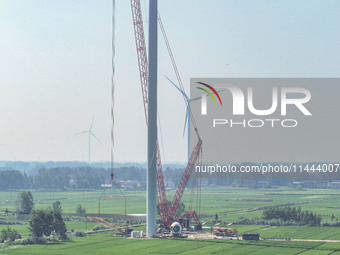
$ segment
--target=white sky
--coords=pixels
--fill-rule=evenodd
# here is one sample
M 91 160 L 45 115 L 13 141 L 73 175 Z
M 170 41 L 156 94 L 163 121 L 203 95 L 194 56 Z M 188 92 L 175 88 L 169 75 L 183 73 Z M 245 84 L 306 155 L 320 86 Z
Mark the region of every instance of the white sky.
M 95 114 L 93 131 L 102 143 L 92 140 L 92 161 L 110 160 L 111 40 L 111 0 L 61 0 L 57 1 L 35 0 L 0 0 L 0 145 L 0 160 L 49 161 L 88 160 L 88 137 L 84 135 L 74 136 L 74 134 L 88 129 Z M 339 77 L 340 46 L 340 1 L 277 1 L 159 0 L 159 8 L 182 79 L 189 94 L 189 78 L 194 77 Z M 139 79 L 131 13 L 130 1 L 116 0 L 116 62 L 115 145 L 115 161 L 146 161 L 146 131 Z M 185 113 L 185 107 L 182 97 L 164 78 L 163 73 L 175 80 L 175 75 L 159 30 L 159 89 L 158 98 L 160 106 L 161 128 L 164 148 L 163 161 L 172 162 L 184 162 L 186 158 L 186 138 L 182 137 Z M 141 0 L 144 17 L 147 4 Z

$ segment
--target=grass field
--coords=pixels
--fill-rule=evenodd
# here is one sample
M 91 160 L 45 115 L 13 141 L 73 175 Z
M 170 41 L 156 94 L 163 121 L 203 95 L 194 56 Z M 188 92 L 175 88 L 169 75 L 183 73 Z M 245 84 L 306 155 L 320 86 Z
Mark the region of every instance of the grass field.
M 76 238 L 69 242 L 61 242 L 57 244 L 43 245 L 36 245 L 7 250 L 0 250 L 0 254 L 85 254 L 81 247 L 93 254 L 112 254 L 113 250 L 123 254 L 130 254 L 136 251 L 140 254 L 225 254 L 226 250 L 230 254 L 336 254 L 340 254 L 340 243 L 320 243 L 280 242 L 268 241 L 252 242 L 213 240 L 132 240 L 108 236 L 98 236 L 94 234 L 84 238 Z M 324 222 L 330 222 L 332 214 L 340 220 L 340 192 L 336 190 L 320 190 L 312 189 L 299 191 L 295 189 L 285 188 L 261 190 L 256 190 L 244 188 L 207 188 L 202 190 L 202 205 L 201 209 L 202 221 L 207 220 L 211 225 L 217 212 L 219 219 L 228 223 L 243 217 L 248 218 L 260 218 L 264 207 L 276 205 L 290 204 L 321 214 Z M 269 226 L 265 225 L 233 225 L 233 228 L 238 228 L 239 234 L 248 233 L 260 233 L 260 237 L 322 240 L 340 240 L 340 227 Z M 101 191 L 85 192 L 32 192 L 35 199 L 35 208 L 46 208 L 58 199 L 62 203 L 63 213 L 74 213 L 77 205 L 80 204 L 85 207 L 88 213 L 98 213 L 98 201 Z M 130 191 L 125 193 L 127 200 L 127 213 L 145 213 L 145 192 Z M 0 211 L 7 209 L 15 211 L 16 201 L 19 192 L 0 192 Z M 101 203 L 101 213 L 124 213 L 123 201 L 112 201 L 108 200 Z M 77 221 L 76 218 L 66 222 L 67 230 L 91 230 L 96 223 Z M 22 225 L 11 225 L 24 237 L 28 236 L 27 222 L 21 222 Z M 0 221 L 17 221 L 14 215 L 5 216 L 4 212 L 0 212 Z M 189 204 L 190 194 L 190 189 L 184 195 L 182 200 L 185 204 Z M 119 197 L 118 192 L 108 191 L 104 196 L 113 197 Z M 168 198 L 173 198 L 174 192 L 167 192 Z M 146 230 L 142 225 L 138 230 Z
M 304 210 L 309 210 L 322 215 L 324 221 L 330 221 L 332 214 L 340 220 L 340 190 L 318 189 L 308 189 L 300 191 L 294 189 L 286 188 L 259 190 L 244 188 L 236 188 L 224 187 L 222 188 L 206 188 L 202 190 L 202 201 L 201 214 L 206 215 L 206 219 L 213 218 L 217 212 L 220 220 L 228 221 L 232 221 L 236 220 L 240 217 L 260 217 L 262 214 L 262 208 L 268 206 L 291 203 L 295 206 L 299 206 Z M 32 192 L 35 199 L 35 208 L 45 208 L 52 205 L 55 200 L 60 200 L 64 213 L 74 213 L 77 204 L 83 205 L 86 209 L 88 213 L 98 213 L 98 201 L 101 191 L 85 192 Z M 145 192 L 139 191 L 127 191 L 125 194 L 127 198 L 127 209 L 128 213 L 145 213 Z M 19 192 L 0 192 L 0 210 L 4 210 L 7 208 L 14 211 L 16 207 L 16 201 Z M 123 201 L 112 201 L 108 200 L 101 203 L 101 209 L 102 213 L 124 213 Z M 189 204 L 190 196 L 190 189 L 184 193 L 182 200 L 185 204 Z M 109 191 L 104 195 L 115 197 L 121 197 L 118 191 L 115 192 Z M 167 192 L 167 198 L 172 200 L 175 191 Z
M 285 238 L 300 239 L 323 240 L 340 240 L 340 227 L 320 227 L 298 226 L 279 226 L 257 225 L 233 225 L 233 228 L 237 228 L 240 233 L 259 233 L 261 237 L 266 238 Z M 338 245 L 340 246 L 340 242 Z
M 333 246 L 320 242 L 286 242 L 264 241 L 247 241 L 207 240 L 177 239 L 178 240 L 169 239 L 152 239 L 146 240 L 128 239 L 117 237 L 112 237 L 107 234 L 102 236 L 94 235 L 82 238 L 76 238 L 69 242 L 62 242 L 46 245 L 34 245 L 12 249 L 0 250 L 0 254 L 33 254 L 43 254 L 60 255 L 69 254 L 76 255 L 91 254 L 95 255 L 116 254 L 199 254 L 260 254 L 274 254 L 278 255 L 295 254 L 316 254 L 320 255 L 327 254 L 336 254 L 336 250 L 340 252 L 340 247 Z

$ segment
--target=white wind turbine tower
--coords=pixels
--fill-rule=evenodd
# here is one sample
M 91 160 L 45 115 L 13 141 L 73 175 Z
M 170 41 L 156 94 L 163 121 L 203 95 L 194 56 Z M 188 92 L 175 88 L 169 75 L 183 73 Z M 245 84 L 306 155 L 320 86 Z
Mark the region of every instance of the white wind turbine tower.
M 89 163 L 91 163 L 91 136 L 93 136 L 99 143 L 100 141 L 92 131 L 93 124 L 94 120 L 94 116 L 91 124 L 89 130 L 84 131 L 76 134 L 74 135 L 78 135 L 88 133 L 88 141 L 89 145 L 88 152 L 89 159 Z

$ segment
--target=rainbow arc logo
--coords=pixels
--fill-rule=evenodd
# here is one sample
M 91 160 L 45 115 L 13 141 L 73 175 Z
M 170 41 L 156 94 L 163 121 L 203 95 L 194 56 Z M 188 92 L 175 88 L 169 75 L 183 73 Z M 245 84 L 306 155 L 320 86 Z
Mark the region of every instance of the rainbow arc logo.
M 217 104 L 217 103 L 214 96 L 212 95 L 214 94 L 216 95 L 219 101 L 221 106 L 222 106 L 222 101 L 219 94 L 218 93 L 213 87 L 205 83 L 201 82 L 197 82 L 197 83 L 202 85 L 206 87 L 212 91 L 214 93 L 212 93 L 208 90 L 204 88 L 198 87 L 196 87 L 196 88 L 201 90 L 205 92 L 211 97 L 215 104 L 216 106 Z

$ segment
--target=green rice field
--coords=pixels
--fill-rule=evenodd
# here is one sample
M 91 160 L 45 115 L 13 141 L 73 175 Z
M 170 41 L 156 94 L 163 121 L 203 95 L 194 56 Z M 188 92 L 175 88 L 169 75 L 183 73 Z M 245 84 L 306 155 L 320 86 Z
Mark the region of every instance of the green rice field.
M 327 245 L 330 243 L 314 242 L 286 242 L 264 241 L 239 241 L 217 240 L 203 240 L 181 239 L 151 239 L 147 240 L 129 239 L 118 237 L 111 237 L 108 235 L 93 235 L 87 237 L 77 238 L 72 241 L 66 242 L 62 242 L 46 245 L 33 245 L 2 250 L 0 250 L 0 254 L 25 254 L 29 255 L 49 254 L 53 255 L 70 254 L 76 255 L 91 254 L 95 255 L 116 254 L 199 254 L 254 254 L 275 254 L 279 255 L 294 254 L 316 254 L 320 255 L 327 254 L 340 254 L 340 245 L 334 246 Z
M 171 239 L 133 240 L 120 237 L 113 237 L 111 232 L 95 233 L 82 238 L 71 237 L 71 241 L 51 243 L 43 245 L 18 246 L 0 249 L 0 254 L 130 254 L 134 253 L 141 254 L 227 254 L 279 254 L 340 254 L 340 243 L 323 242 L 318 240 L 340 240 L 340 227 L 277 226 L 261 225 L 239 225 L 233 224 L 232 228 L 237 228 L 239 234 L 248 233 L 259 233 L 262 238 L 285 238 L 309 240 L 317 240 L 313 242 L 280 241 L 262 240 L 257 242 L 229 240 L 201 240 L 183 239 L 175 240 Z M 323 222 L 331 222 L 331 215 L 334 214 L 333 222 L 340 218 L 340 194 L 339 190 L 319 189 L 305 189 L 301 191 L 289 188 L 266 189 L 258 190 L 243 188 L 218 187 L 202 189 L 202 202 L 200 210 L 202 222 L 207 221 L 206 226 L 211 226 L 215 224 L 215 214 L 218 213 L 218 220 L 222 221 L 219 227 L 224 227 L 229 223 L 244 218 L 261 218 L 263 209 L 269 206 L 284 205 L 298 206 L 305 210 L 309 210 L 322 215 Z M 40 192 L 32 191 L 35 201 L 35 208 L 46 208 L 59 199 L 64 213 L 75 213 L 76 206 L 81 203 L 88 213 L 98 213 L 98 201 L 101 191 L 51 192 Z M 16 220 L 16 214 L 5 215 L 4 210 L 15 211 L 16 207 L 16 200 L 20 191 L 12 192 L 0 192 L 0 222 L 16 222 L 20 223 L 10 227 L 17 230 L 24 237 L 28 236 L 27 222 Z M 145 213 L 145 192 L 139 191 L 124 192 L 127 198 L 127 213 Z M 68 230 L 79 230 L 90 232 L 97 223 L 85 222 L 83 217 L 75 217 L 65 221 Z M 106 200 L 101 203 L 101 213 L 124 213 L 124 202 L 120 200 Z M 106 192 L 104 196 L 113 198 L 120 197 L 119 193 L 111 190 Z M 189 204 L 190 194 L 190 189 L 184 195 L 182 200 L 185 204 Z M 136 230 L 145 230 L 145 223 L 139 223 Z M 175 191 L 171 191 L 167 193 L 168 199 L 173 197 Z M 2 224 L 0 229 L 8 225 Z

